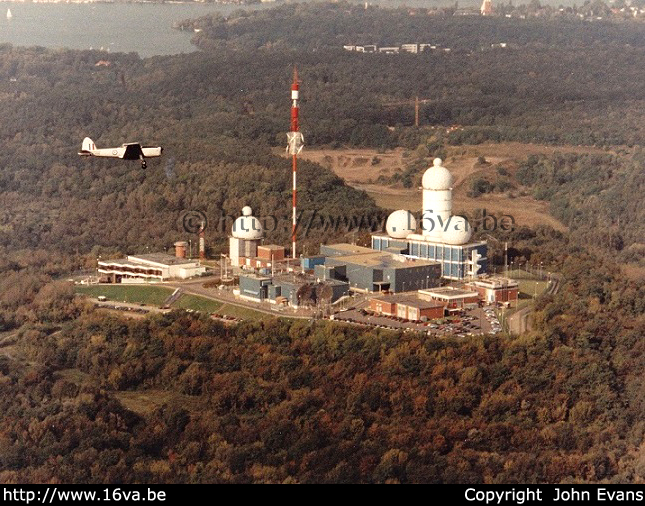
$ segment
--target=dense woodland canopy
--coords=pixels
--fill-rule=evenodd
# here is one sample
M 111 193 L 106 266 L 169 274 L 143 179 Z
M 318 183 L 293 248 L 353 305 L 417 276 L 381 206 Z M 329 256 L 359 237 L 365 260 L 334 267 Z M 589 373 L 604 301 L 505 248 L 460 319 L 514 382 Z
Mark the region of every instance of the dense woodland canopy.
M 101 482 L 344 482 L 474 482 L 645 481 L 644 377 L 645 291 L 623 275 L 615 260 L 643 263 L 642 214 L 644 120 L 642 113 L 644 47 L 640 25 L 531 20 L 431 18 L 401 10 L 359 9 L 342 4 L 299 6 L 194 22 L 205 26 L 195 54 L 141 59 L 137 55 L 0 46 L 0 313 L 0 338 L 11 344 L 0 348 L 0 482 L 24 481 Z M 236 215 L 248 203 L 259 216 L 289 214 L 290 164 L 275 152 L 285 146 L 291 74 L 296 61 L 302 82 L 301 124 L 308 145 L 423 148 L 431 157 L 449 145 L 507 140 L 606 147 L 607 155 L 558 154 L 518 160 L 517 179 L 527 192 L 550 203 L 552 213 L 571 229 L 567 235 L 542 225 L 497 235 L 510 242 L 509 257 L 541 262 L 564 277 L 560 292 L 540 298 L 534 316 L 535 330 L 522 336 L 432 340 L 418 335 L 371 331 L 325 323 L 293 323 L 273 319 L 226 328 L 208 319 L 179 312 L 135 322 L 104 316 L 75 297 L 68 283 L 53 280 L 93 265 L 97 256 L 166 248 L 182 234 L 176 222 L 183 210 L 202 209 L 213 225 L 222 214 Z M 302 162 L 300 195 L 303 209 L 332 214 L 383 214 L 370 199 L 318 165 Z M 138 163 L 80 159 L 75 153 L 87 134 L 101 147 L 134 141 L 164 145 L 164 156 L 141 171 Z M 338 48 L 347 43 L 402 43 L 429 38 L 455 49 L 449 53 L 379 55 L 350 53 Z M 150 409 L 130 411 L 126 400 L 140 394 L 158 400 Z M 423 97 L 421 128 L 412 128 L 414 96 Z M 317 229 L 309 243 L 347 238 Z M 213 249 L 227 236 L 213 226 L 206 232 Z M 288 227 L 273 232 L 269 240 L 287 242 Z M 490 50 L 503 37 L 514 45 L 506 50 Z
M 0 481 L 127 482 L 432 482 L 492 483 L 597 481 L 644 482 L 645 472 L 642 450 L 645 427 L 642 371 L 645 291 L 614 277 L 615 266 L 584 254 L 573 254 L 561 268 L 567 281 L 558 295 L 541 298 L 536 315 L 537 329 L 520 337 L 495 337 L 435 340 L 419 335 L 357 329 L 328 322 L 289 322 L 273 319 L 226 328 L 217 322 L 180 312 L 133 321 L 107 317 L 74 302 L 59 284 L 27 305 L 41 316 L 21 330 L 16 338 L 29 361 L 21 365 L 0 356 Z M 163 394 L 168 401 L 159 407 L 129 412 L 120 400 L 139 393 L 143 398 Z M 62 301 L 50 308 L 50 300 Z

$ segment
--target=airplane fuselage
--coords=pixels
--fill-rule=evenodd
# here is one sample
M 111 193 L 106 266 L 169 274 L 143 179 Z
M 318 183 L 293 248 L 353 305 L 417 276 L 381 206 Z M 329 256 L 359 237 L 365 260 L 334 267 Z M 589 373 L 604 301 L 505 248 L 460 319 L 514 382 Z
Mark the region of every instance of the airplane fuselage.
M 111 148 L 97 148 L 91 139 L 85 138 L 79 155 L 84 156 L 91 156 L 117 158 L 127 160 L 141 160 L 145 169 L 145 158 L 161 157 L 163 151 L 163 147 L 148 147 L 142 146 L 138 143 L 126 143 L 119 147 Z

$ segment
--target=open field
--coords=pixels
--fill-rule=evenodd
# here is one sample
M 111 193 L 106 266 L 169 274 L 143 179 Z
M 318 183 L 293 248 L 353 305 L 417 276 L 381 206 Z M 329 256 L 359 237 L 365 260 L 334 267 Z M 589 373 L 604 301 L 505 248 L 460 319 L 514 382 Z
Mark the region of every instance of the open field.
M 77 286 L 76 291 L 93 297 L 97 297 L 101 295 L 105 296 L 112 301 L 139 304 L 146 304 L 154 306 L 161 306 L 168 297 L 175 291 L 171 288 L 155 286 L 125 285 L 120 286 L 116 285 L 96 285 L 94 286 Z M 183 294 L 172 306 L 172 308 L 187 309 L 209 313 L 218 311 L 223 304 L 217 301 L 191 294 Z
M 532 298 L 536 295 L 540 295 L 547 289 L 548 283 L 545 281 L 531 280 L 522 279 L 518 280 L 519 284 L 519 299 L 527 299 Z
M 150 389 L 141 391 L 122 391 L 114 392 L 114 395 L 125 408 L 143 416 L 148 415 L 156 409 L 164 404 L 170 405 L 175 404 L 190 411 L 198 411 L 202 406 L 199 397 L 184 395 L 175 392 L 157 389 Z
M 188 294 L 183 294 L 172 306 L 173 308 L 186 309 L 191 309 L 193 310 L 207 313 L 218 312 L 222 306 L 222 303 L 217 301 L 194 295 Z
M 76 292 L 94 297 L 103 295 L 112 301 L 132 303 L 141 303 L 160 306 L 173 291 L 172 289 L 164 287 L 154 286 L 126 285 L 95 285 L 91 286 L 75 286 Z
M 474 198 L 467 197 L 465 193 L 455 191 L 453 195 L 453 214 L 471 213 L 476 209 L 486 209 L 487 214 L 500 217 L 504 215 L 513 217 L 516 226 L 534 226 L 540 224 L 548 225 L 557 230 L 566 231 L 567 227 L 549 214 L 549 202 L 539 201 L 527 196 L 513 198 L 509 198 L 504 194 L 489 194 Z M 413 212 L 422 210 L 422 198 L 421 191 L 417 189 L 394 188 L 380 185 L 373 185 L 355 184 L 354 187 L 366 191 L 376 202 L 380 206 L 387 209 L 398 209 L 405 208 Z
M 344 179 L 349 184 L 375 181 L 381 175 L 388 177 L 392 175 L 398 170 L 402 170 L 410 159 L 403 156 L 405 151 L 402 147 L 382 153 L 374 149 L 342 149 L 338 150 L 324 149 L 314 149 L 302 150 L 301 158 L 317 163 L 333 171 Z
M 448 156 L 444 163 L 454 176 L 453 193 L 453 208 L 455 213 L 471 213 L 476 209 L 485 209 L 489 215 L 512 215 L 517 226 L 545 224 L 561 231 L 566 231 L 566 227 L 549 214 L 549 202 L 539 201 L 516 190 L 499 193 L 489 193 L 474 198 L 467 195 L 472 180 L 478 177 L 497 178 L 497 164 L 504 164 L 512 178 L 516 168 L 516 162 L 524 159 L 531 154 L 553 154 L 557 152 L 594 153 L 607 153 L 603 149 L 581 146 L 551 146 L 515 143 L 508 143 L 459 146 L 448 146 Z M 350 185 L 367 192 L 379 206 L 388 209 L 406 208 L 412 211 L 421 211 L 421 193 L 419 189 L 377 183 L 379 176 L 391 177 L 396 171 L 402 171 L 414 158 L 414 152 L 408 153 L 401 147 L 384 153 L 374 149 L 305 149 L 300 157 L 318 163 L 332 170 Z M 488 163 L 479 165 L 478 159 L 482 155 Z M 432 162 L 429 157 L 425 162 L 429 167 Z
M 266 313 L 262 312 L 251 309 L 246 307 L 238 306 L 230 304 L 223 304 L 217 312 L 221 314 L 238 318 L 248 320 L 260 320 L 271 316 Z M 279 317 L 280 315 L 276 313 L 275 317 Z
M 94 286 L 75 286 L 77 293 L 84 294 L 93 297 L 104 295 L 111 301 L 133 304 L 146 304 L 152 306 L 161 306 L 169 295 L 173 292 L 175 288 L 170 288 L 154 286 L 138 286 L 96 285 Z M 274 314 L 255 310 L 251 308 L 223 302 L 199 295 L 185 293 L 171 305 L 172 309 L 190 309 L 206 313 L 216 313 L 246 320 L 260 320 L 267 317 L 290 318 L 278 312 Z M 124 313 L 130 316 L 139 316 L 129 313 Z M 115 314 L 124 314 L 114 310 Z

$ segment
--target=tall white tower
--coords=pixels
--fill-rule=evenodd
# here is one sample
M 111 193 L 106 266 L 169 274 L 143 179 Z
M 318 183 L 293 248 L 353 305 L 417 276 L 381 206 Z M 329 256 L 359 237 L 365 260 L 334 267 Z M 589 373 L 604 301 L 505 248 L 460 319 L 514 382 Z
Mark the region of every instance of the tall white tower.
M 252 210 L 249 206 L 245 206 L 242 210 L 242 216 L 237 218 L 233 225 L 231 235 L 229 239 L 229 255 L 233 266 L 240 266 L 245 265 L 247 259 L 253 258 L 257 256 L 257 248 L 260 244 L 263 237 L 263 229 L 260 220 L 252 215 Z
M 452 214 L 452 174 L 442 164 L 441 158 L 435 158 L 433 162 L 433 166 L 426 170 L 422 179 L 423 197 L 423 213 L 421 226 L 423 235 L 429 239 L 434 238 L 438 239 L 441 235 Z

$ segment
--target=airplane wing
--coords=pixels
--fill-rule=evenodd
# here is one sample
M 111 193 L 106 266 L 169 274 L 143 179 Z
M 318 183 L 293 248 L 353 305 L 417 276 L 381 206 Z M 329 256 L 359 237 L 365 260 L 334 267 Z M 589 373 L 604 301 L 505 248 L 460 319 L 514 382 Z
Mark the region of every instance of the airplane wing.
M 131 143 L 129 144 L 123 144 L 125 149 L 121 158 L 128 160 L 136 160 L 140 159 L 143 153 L 140 143 Z

